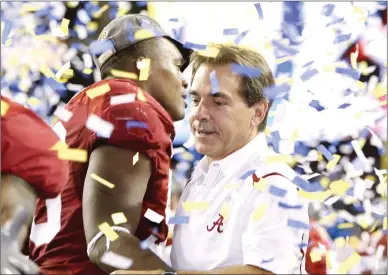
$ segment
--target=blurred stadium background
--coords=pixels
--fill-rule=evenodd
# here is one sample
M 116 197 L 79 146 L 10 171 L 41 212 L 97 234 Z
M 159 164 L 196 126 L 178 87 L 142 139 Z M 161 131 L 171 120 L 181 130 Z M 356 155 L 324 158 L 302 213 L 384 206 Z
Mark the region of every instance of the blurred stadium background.
M 95 2 L 1 2 L 1 93 L 37 112 L 48 124 L 53 125 L 58 119 L 56 112 L 78 92 L 99 79 L 88 48 L 108 22 L 121 15 L 136 13 L 147 14 L 159 21 L 170 34 L 194 48 L 206 47 L 209 42 L 231 43 L 256 49 L 266 57 L 276 77 L 277 84 L 284 84 L 276 97 L 270 111 L 268 127 L 266 131 L 267 141 L 276 152 L 294 157 L 288 163 L 309 182 L 319 182 L 324 189 L 330 188 L 335 194 L 329 197 L 307 196 L 310 205 L 311 223 L 318 237 L 309 260 L 315 263 L 327 264 L 325 270 L 318 274 L 358 273 L 369 274 L 386 274 L 387 191 L 387 2 L 260 2 L 223 3 L 219 2 Z M 172 211 L 196 163 L 202 156 L 195 152 L 187 120 L 176 122 L 177 134 L 174 144 Z M 72 71 L 57 81 L 53 77 L 65 67 Z M 351 264 L 347 259 L 356 252 L 360 257 Z M 184 73 L 190 80 L 190 67 Z M 323 145 L 330 153 L 323 152 Z M 335 161 L 329 161 L 334 155 Z

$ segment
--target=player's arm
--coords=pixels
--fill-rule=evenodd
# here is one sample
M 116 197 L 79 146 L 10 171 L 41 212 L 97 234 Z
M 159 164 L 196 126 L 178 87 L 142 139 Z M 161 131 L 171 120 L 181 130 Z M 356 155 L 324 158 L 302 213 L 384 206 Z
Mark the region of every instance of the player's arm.
M 32 221 L 35 209 L 36 197 L 36 193 L 29 184 L 22 179 L 18 177 L 11 174 L 1 174 L 1 202 L 0 206 L 1 210 L 1 226 L 2 226 L 16 215 L 19 208 L 23 208 L 26 212 L 28 216 L 28 218 L 25 222 L 20 232 L 19 239 L 19 243 L 21 247 L 27 237 L 28 229 Z
M 151 162 L 144 154 L 139 154 L 139 159 L 133 166 L 133 158 L 137 152 L 108 145 L 99 147 L 93 151 L 90 157 L 88 169 L 83 192 L 83 219 L 86 238 L 89 243 L 100 231 L 98 226 L 106 221 L 111 226 L 113 225 L 112 214 L 119 212 L 124 213 L 128 221 L 118 226 L 129 230 L 130 234 L 123 232 L 115 232 L 120 236 L 117 240 L 110 242 L 109 251 L 131 259 L 134 262 L 130 269 L 135 270 L 141 270 L 164 269 L 168 268 L 164 262 L 156 256 L 149 250 L 143 250 L 140 246 L 139 240 L 133 235 L 138 225 L 140 218 L 143 198 L 147 189 L 149 179 L 151 175 Z M 106 272 L 111 272 L 118 269 L 100 262 L 102 255 L 107 251 L 106 242 L 106 237 L 104 235 L 95 242 L 93 249 L 89 253 L 90 260 Z M 109 188 L 93 179 L 91 174 L 95 174 L 113 184 L 114 188 Z

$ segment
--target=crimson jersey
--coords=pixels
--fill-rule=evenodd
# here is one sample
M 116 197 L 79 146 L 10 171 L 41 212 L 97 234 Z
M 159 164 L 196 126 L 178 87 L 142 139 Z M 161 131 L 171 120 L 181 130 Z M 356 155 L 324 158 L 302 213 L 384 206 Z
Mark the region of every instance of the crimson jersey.
M 66 135 L 66 142 L 69 148 L 86 149 L 89 155 L 101 143 L 106 143 L 145 154 L 152 162 L 152 172 L 143 202 L 141 218 L 135 234 L 140 240 L 144 240 L 153 234 L 162 242 L 167 238 L 168 228 L 164 220 L 159 224 L 154 223 L 145 218 L 144 215 L 148 208 L 165 217 L 165 211 L 167 207 L 170 159 L 172 151 L 172 140 L 175 135 L 173 122 L 170 116 L 154 98 L 144 92 L 132 81 L 121 79 L 111 79 L 98 82 L 87 88 L 75 96 L 67 105 L 66 109 L 73 113 L 71 119 L 63 125 Z M 88 163 L 70 161 L 69 168 L 69 180 L 60 196 L 60 200 L 54 203 L 57 216 L 52 216 L 52 226 L 55 230 L 55 236 L 46 237 L 45 230 L 41 231 L 39 243 L 30 242 L 30 253 L 32 258 L 41 268 L 42 273 L 49 274 L 105 274 L 89 261 L 87 254 L 87 244 L 84 232 L 82 214 L 82 198 L 84 182 L 88 167 Z M 91 113 L 113 124 L 114 128 L 111 136 L 107 139 L 102 138 L 85 126 L 87 120 Z M 44 208 L 51 208 L 44 201 L 40 201 L 35 220 L 36 225 L 50 221 L 50 210 Z M 110 105 L 111 96 L 134 94 L 136 98 L 133 102 L 116 105 Z M 109 84 L 110 88 L 109 92 L 92 99 L 87 95 L 87 91 L 105 84 Z M 129 121 L 136 121 L 137 124 L 145 127 L 131 127 Z
M 68 178 L 68 162 L 58 159 L 56 151 L 50 149 L 60 140 L 52 129 L 32 111 L 2 96 L 1 95 L 2 107 L 6 110 L 5 114 L 1 117 L 1 174 L 12 174 L 22 179 L 31 185 L 37 193 L 37 196 L 43 199 L 56 197 L 62 190 Z

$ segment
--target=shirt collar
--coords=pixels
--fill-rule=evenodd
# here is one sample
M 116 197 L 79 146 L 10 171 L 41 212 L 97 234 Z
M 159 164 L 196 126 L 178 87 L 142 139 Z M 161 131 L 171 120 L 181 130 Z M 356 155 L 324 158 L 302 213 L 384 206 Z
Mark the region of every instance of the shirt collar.
M 264 133 L 259 133 L 255 138 L 238 150 L 218 161 L 213 161 L 209 166 L 209 161 L 207 156 L 203 157 L 197 166 L 193 175 L 193 179 L 207 173 L 210 165 L 219 165 L 222 172 L 226 177 L 230 176 L 242 167 L 246 162 L 255 157 L 259 158 L 264 159 L 265 155 L 267 151 L 267 144 Z

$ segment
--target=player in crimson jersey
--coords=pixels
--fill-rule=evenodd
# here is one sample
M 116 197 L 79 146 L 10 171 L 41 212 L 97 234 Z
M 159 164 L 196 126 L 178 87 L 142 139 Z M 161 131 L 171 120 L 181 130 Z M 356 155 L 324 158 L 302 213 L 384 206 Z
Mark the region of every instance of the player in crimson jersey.
M 40 200 L 35 220 L 30 245 L 30 255 L 40 266 L 43 274 L 104 274 L 118 269 L 106 263 L 102 258 L 107 250 L 131 259 L 133 263 L 131 269 L 144 269 L 167 268 L 169 267 L 149 250 L 144 250 L 140 247 L 141 241 L 156 243 L 164 242 L 169 231 L 165 220 L 165 212 L 168 205 L 168 181 L 172 142 L 175 135 L 173 121 L 183 119 L 186 104 L 184 100 L 187 83 L 183 80 L 181 71 L 186 67 L 185 59 L 191 52 L 183 48 L 181 44 L 168 37 L 156 22 L 147 16 L 135 15 L 127 15 L 116 19 L 105 27 L 98 39 L 109 42 L 113 46 L 94 60 L 101 71 L 102 80 L 80 92 L 67 104 L 66 109 L 74 114 L 69 121 L 56 125 L 65 136 L 66 143 L 70 148 L 87 150 L 88 162 L 70 161 L 69 180 L 59 198 L 50 204 Z M 139 74 L 147 60 L 151 59 L 148 79 L 143 81 L 114 78 L 112 69 Z M 112 231 L 118 234 L 118 239 L 112 242 L 100 231 L 99 224 L 108 223 Z M 122 212 L 128 221 L 117 225 L 113 225 L 112 214 Z M 95 179 L 102 178 L 115 186 L 110 188 Z M 148 216 L 149 214 L 164 219 L 160 221 Z M 103 129 L 110 129 L 111 133 L 103 133 Z M 101 122 L 90 122 L 91 117 Z M 150 32 L 157 37 L 149 37 Z
M 1 224 L 1 239 L 2 243 L 1 252 L 1 273 L 12 272 L 21 272 L 32 274 L 37 270 L 34 266 L 22 257 L 19 249 L 27 235 L 33 216 L 37 197 L 44 200 L 55 198 L 62 190 L 68 178 L 68 162 L 58 159 L 56 150 L 51 150 L 59 142 L 59 138 L 46 123 L 30 110 L 16 103 L 5 97 L 1 96 L 1 107 L 2 111 L 1 124 Z M 13 257 L 12 264 L 7 263 L 7 257 Z M 10 239 L 12 235 L 16 239 Z

